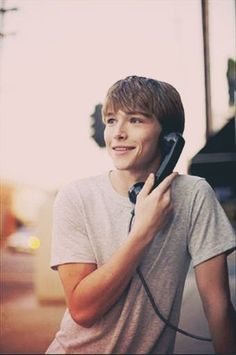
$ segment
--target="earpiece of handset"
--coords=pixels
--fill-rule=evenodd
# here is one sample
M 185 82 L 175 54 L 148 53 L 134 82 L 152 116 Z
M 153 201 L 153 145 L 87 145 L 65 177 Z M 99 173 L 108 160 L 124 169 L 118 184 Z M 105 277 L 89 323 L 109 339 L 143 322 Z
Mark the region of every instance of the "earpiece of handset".
M 166 152 L 162 161 L 160 167 L 156 173 L 155 178 L 154 188 L 158 186 L 166 177 L 172 173 L 183 149 L 185 143 L 184 139 L 181 134 L 177 132 L 173 132 L 163 137 L 164 147 L 164 148 Z

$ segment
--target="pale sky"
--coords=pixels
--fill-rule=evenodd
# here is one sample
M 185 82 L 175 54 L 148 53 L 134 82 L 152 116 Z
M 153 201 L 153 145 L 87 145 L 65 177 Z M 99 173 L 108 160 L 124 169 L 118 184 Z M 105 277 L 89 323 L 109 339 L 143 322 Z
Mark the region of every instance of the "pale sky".
M 171 83 L 180 92 L 186 112 L 185 148 L 178 165 L 179 172 L 186 172 L 188 161 L 205 143 L 205 119 L 203 65 L 200 1 L 195 0 L 117 1 L 44 0 L 12 1 L 8 0 L 5 7 L 18 6 L 20 11 L 5 15 L 5 32 L 16 32 L 15 36 L 5 37 L 1 44 L 0 80 L 1 124 L 1 177 L 42 187 L 55 189 L 74 179 L 100 173 L 111 168 L 112 165 L 104 149 L 99 148 L 90 137 L 90 116 L 93 112 L 95 105 L 102 102 L 107 90 L 115 81 L 132 74 L 148 76 Z

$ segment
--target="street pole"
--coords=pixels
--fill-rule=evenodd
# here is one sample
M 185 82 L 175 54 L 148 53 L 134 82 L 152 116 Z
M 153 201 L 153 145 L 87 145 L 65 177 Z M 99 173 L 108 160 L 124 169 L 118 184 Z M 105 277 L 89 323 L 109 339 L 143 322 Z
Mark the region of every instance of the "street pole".
M 210 59 L 209 36 L 209 0 L 201 0 L 202 18 L 202 22 L 203 42 L 204 64 L 204 73 L 205 95 L 205 102 L 206 124 L 206 139 L 207 141 L 209 137 L 212 133 L 212 119 L 211 96 L 211 83 L 210 78 L 211 80 L 210 73 Z

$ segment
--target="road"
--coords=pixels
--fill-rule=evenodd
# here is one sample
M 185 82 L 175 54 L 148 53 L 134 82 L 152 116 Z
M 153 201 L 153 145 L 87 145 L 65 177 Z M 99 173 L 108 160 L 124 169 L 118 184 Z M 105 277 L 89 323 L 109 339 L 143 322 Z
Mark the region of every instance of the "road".
M 63 304 L 54 304 L 42 305 L 38 303 L 34 291 L 34 286 L 33 282 L 34 274 L 34 256 L 30 255 L 14 253 L 10 253 L 6 250 L 1 250 L 2 277 L 1 298 L 1 354 L 31 354 L 44 353 L 47 347 L 54 335 L 58 327 L 65 308 Z M 193 272 L 190 271 L 187 278 L 185 288 L 180 322 L 179 326 L 188 331 L 197 335 L 208 336 L 208 329 L 206 320 L 204 316 L 199 296 L 196 287 Z M 214 353 L 211 343 L 195 340 L 179 334 L 176 341 L 175 354 L 212 354 Z M 229 256 L 229 263 L 230 285 L 233 303 L 236 307 L 235 263 L 236 252 Z

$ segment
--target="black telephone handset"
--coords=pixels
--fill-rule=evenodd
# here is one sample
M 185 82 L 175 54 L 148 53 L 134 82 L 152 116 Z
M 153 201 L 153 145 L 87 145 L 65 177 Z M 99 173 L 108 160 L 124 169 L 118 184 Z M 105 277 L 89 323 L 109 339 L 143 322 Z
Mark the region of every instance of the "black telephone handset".
M 185 143 L 184 139 L 180 133 L 176 132 L 173 132 L 163 136 L 163 158 L 160 166 L 158 170 L 155 175 L 155 181 L 153 189 L 159 185 L 161 181 L 170 174 L 173 170 L 178 160 L 183 148 Z M 129 193 L 129 198 L 132 203 L 136 203 L 137 196 L 141 190 L 145 182 L 138 182 L 130 188 Z

